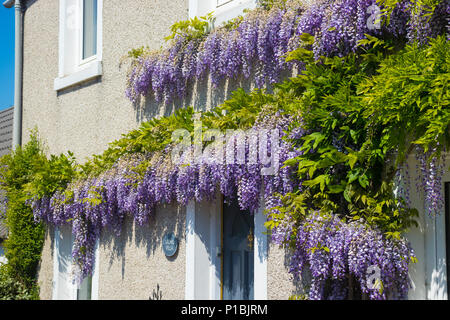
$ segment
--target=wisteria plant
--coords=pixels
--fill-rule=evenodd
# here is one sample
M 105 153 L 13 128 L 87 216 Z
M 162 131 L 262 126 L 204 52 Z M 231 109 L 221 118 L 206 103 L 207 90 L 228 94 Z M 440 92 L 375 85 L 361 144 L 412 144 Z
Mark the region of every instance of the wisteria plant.
M 316 58 L 322 55 L 329 56 L 335 55 L 342 56 L 357 50 L 359 40 L 365 39 L 367 34 L 401 42 L 418 40 L 422 41 L 448 31 L 449 0 L 434 3 L 434 6 L 420 6 L 414 1 L 340 0 L 323 0 L 311 2 L 296 0 L 263 2 L 262 6 L 223 26 L 212 28 L 212 16 L 207 16 L 177 23 L 173 28 L 166 47 L 158 51 L 134 50 L 131 55 L 133 58 L 129 73 L 126 94 L 130 100 L 136 102 L 140 97 L 152 94 L 158 102 L 170 102 L 184 97 L 189 83 L 209 76 L 214 87 L 218 87 L 224 79 L 240 76 L 253 81 L 257 87 L 262 88 L 268 83 L 273 84 L 280 80 L 280 74 L 296 65 L 301 68 L 301 63 L 287 63 L 285 59 L 286 53 L 297 48 L 299 43 L 298 39 L 304 32 L 315 36 L 314 51 Z M 385 23 L 384 11 L 388 11 L 389 24 Z
M 420 157 L 428 208 L 439 213 L 441 202 L 438 183 L 428 181 L 447 168 L 440 161 L 450 141 L 448 134 L 450 121 L 448 83 L 449 50 L 444 13 L 448 10 L 448 1 L 438 3 L 430 18 L 419 25 L 413 25 L 410 2 L 397 1 L 389 16 L 389 23 L 373 29 L 369 7 L 376 5 L 376 1 L 324 0 L 309 6 L 299 1 L 286 1 L 254 10 L 224 26 L 210 30 L 207 18 L 179 24 L 173 29 L 169 47 L 159 52 L 135 51 L 127 94 L 133 101 L 152 92 L 159 101 L 183 97 L 188 81 L 209 76 L 214 86 L 240 75 L 254 79 L 260 88 L 268 82 L 273 84 L 273 92 L 257 89 L 249 93 L 240 88 L 224 103 L 199 116 L 192 108 L 180 109 L 170 116 L 151 120 L 114 143 L 102 154 L 81 165 L 74 165 L 71 154 L 44 160 L 27 187 L 28 197 L 36 220 L 56 225 L 71 224 L 75 240 L 72 253 L 79 282 L 93 271 L 95 243 L 105 229 L 120 234 L 125 217 L 131 216 L 138 225 L 146 224 L 159 204 L 172 203 L 185 205 L 190 201 L 212 200 L 219 191 L 227 202 L 237 198 L 240 208 L 255 211 L 264 199 L 273 242 L 291 248 L 291 273 L 300 277 L 306 266 L 312 273 L 309 299 L 344 299 L 349 297 L 349 282 L 356 283 L 361 293 L 373 299 L 406 298 L 408 291 L 408 266 L 416 258 L 402 233 L 415 224 L 416 210 L 411 208 L 405 192 L 395 192 L 394 180 L 401 174 L 408 174 L 405 159 L 417 150 Z M 195 160 L 190 158 L 180 166 L 171 156 L 182 138 L 193 142 L 200 136 L 202 151 L 212 145 L 206 138 L 208 129 L 250 131 L 279 130 L 279 141 L 269 136 L 248 136 L 243 146 L 245 159 L 242 163 L 214 162 L 206 152 Z M 265 166 L 261 155 L 254 155 L 250 145 L 253 138 L 276 160 L 279 170 L 270 175 L 260 174 Z M 406 47 L 411 27 L 430 37 L 419 43 L 412 37 Z M 299 75 L 278 83 L 281 72 L 295 66 Z M 232 134 L 225 143 L 234 145 L 222 157 L 239 154 Z M 195 145 L 189 145 L 180 156 L 195 154 Z M 369 268 L 379 275 L 376 284 L 372 283 Z M 179 128 L 187 134 L 172 139 Z M 199 120 L 204 125 L 198 131 Z

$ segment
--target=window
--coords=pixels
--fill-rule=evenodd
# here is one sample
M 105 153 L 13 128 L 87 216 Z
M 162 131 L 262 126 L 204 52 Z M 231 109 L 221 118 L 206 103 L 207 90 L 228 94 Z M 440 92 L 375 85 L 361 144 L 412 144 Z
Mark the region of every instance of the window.
M 245 9 L 251 9 L 256 7 L 257 0 L 189 0 L 189 14 L 190 18 L 197 16 L 201 16 L 205 15 L 210 12 L 214 12 L 215 24 L 218 25 L 226 21 L 234 18 L 242 14 Z
M 103 0 L 60 0 L 60 20 L 59 43 L 59 73 L 54 83 L 54 89 L 57 91 L 73 85 L 102 75 L 102 70 L 101 62 L 102 58 L 102 4 Z
M 82 0 L 83 7 L 82 26 L 82 55 L 82 61 L 87 59 L 96 55 L 97 51 L 97 0 Z

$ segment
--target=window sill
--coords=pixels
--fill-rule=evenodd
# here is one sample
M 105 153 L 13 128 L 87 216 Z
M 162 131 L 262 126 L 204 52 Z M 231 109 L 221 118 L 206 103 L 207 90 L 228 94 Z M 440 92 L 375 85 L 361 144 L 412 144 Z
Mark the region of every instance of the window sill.
M 64 77 L 59 77 L 54 80 L 54 90 L 57 91 L 61 90 L 74 85 L 91 79 L 102 75 L 102 66 L 101 61 L 91 61 L 87 67 L 81 70 L 71 74 Z
M 214 25 L 218 26 L 223 23 L 238 16 L 243 14 L 244 9 L 255 9 L 258 0 L 225 0 L 217 7 L 217 0 L 189 0 L 189 17 L 193 18 L 197 16 L 203 16 L 210 12 L 213 12 L 213 17 L 215 18 Z
M 215 25 L 218 26 L 224 22 L 228 21 L 240 15 L 242 15 L 245 9 L 254 9 L 256 6 L 256 1 L 252 0 L 240 0 L 236 1 L 226 2 L 215 9 L 213 14 L 215 18 Z

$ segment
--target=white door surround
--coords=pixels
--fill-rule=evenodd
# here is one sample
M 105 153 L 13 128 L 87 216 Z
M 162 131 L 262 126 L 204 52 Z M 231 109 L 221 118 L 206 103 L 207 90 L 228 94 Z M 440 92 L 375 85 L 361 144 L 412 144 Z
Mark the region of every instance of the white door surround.
M 190 201 L 186 208 L 186 264 L 185 299 L 190 300 L 200 299 L 209 300 L 217 300 L 221 299 L 221 280 L 222 276 L 221 253 L 222 227 L 221 223 L 222 219 L 222 199 L 219 195 L 215 201 L 209 202 L 204 201 L 200 203 Z M 267 299 L 267 258 L 268 238 L 264 224 L 266 220 L 264 213 L 264 207 L 262 204 L 260 208 L 254 215 L 254 300 L 263 300 Z
M 55 228 L 55 232 L 53 258 L 53 284 L 52 299 L 55 300 L 77 300 L 77 284 L 73 281 L 72 270 L 73 266 L 72 257 L 73 236 L 71 227 L 66 225 L 61 227 Z M 91 300 L 98 300 L 99 272 L 99 242 L 98 239 L 95 248 L 95 261 L 92 279 Z

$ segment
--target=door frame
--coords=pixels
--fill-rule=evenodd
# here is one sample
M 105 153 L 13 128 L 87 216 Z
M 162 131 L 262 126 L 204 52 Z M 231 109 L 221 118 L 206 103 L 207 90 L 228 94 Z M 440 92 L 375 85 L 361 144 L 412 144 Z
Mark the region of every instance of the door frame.
M 223 199 L 219 194 L 214 201 L 198 203 L 194 201 L 190 201 L 186 207 L 186 267 L 185 290 L 185 299 L 189 300 L 200 299 L 205 299 L 218 300 L 223 299 L 223 259 L 222 255 L 223 243 L 223 232 L 222 228 L 223 208 Z M 264 225 L 266 218 L 264 211 L 264 202 L 261 198 L 259 208 L 254 216 L 254 300 L 267 300 L 267 271 L 268 239 L 267 230 Z M 205 280 L 205 269 L 209 275 L 207 283 Z M 209 224 L 209 228 L 205 227 Z
M 53 262 L 53 270 L 52 293 L 52 300 L 60 300 L 58 290 L 59 286 L 59 279 L 58 275 L 59 271 L 58 259 L 58 255 L 60 244 L 60 234 L 61 232 L 59 227 L 55 227 L 54 234 Z M 92 283 L 91 300 L 98 300 L 99 286 L 99 242 L 98 238 L 95 247 L 95 260 L 94 267 L 92 275 Z M 77 300 L 77 285 L 72 281 L 68 282 L 68 286 L 71 292 L 70 300 Z M 71 236 L 71 240 L 72 246 L 74 241 L 74 236 L 72 232 L 70 227 Z M 69 276 L 70 280 L 71 278 L 70 274 Z

